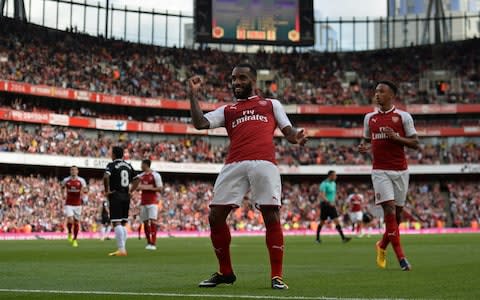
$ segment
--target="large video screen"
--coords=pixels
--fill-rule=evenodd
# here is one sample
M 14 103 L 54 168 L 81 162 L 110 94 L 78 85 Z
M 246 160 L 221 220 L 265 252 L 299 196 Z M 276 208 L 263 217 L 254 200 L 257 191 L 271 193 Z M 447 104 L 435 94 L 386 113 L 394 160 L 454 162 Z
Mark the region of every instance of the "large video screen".
M 305 0 L 208 0 L 197 0 L 195 10 L 196 42 L 255 44 L 286 45 L 298 45 L 305 46 L 314 44 L 313 21 L 313 1 Z

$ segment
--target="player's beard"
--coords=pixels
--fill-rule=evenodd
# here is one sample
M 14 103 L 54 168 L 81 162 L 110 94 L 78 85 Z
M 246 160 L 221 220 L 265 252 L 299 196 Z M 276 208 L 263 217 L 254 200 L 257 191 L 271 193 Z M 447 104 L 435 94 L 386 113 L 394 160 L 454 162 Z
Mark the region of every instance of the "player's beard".
M 233 89 L 233 93 L 236 99 L 246 99 L 252 95 L 252 90 L 253 90 L 251 85 L 242 85 L 238 86 L 234 86 Z M 241 90 L 237 92 L 236 89 L 236 88 L 240 88 Z

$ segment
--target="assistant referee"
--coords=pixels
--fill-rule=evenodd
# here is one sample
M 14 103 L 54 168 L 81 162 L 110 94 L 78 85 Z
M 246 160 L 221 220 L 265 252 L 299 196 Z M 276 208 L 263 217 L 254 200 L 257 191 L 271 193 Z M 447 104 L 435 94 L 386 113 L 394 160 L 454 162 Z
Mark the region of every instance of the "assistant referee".
M 331 170 L 327 173 L 327 178 L 320 184 L 319 189 L 319 195 L 321 213 L 320 218 L 320 222 L 317 228 L 316 239 L 316 243 L 321 243 L 320 234 L 322 228 L 325 223 L 328 219 L 333 220 L 339 233 L 341 237 L 343 242 L 347 242 L 352 239 L 349 237 L 345 237 L 338 219 L 338 214 L 337 210 L 335 206 L 336 192 L 336 180 L 337 176 L 335 171 Z

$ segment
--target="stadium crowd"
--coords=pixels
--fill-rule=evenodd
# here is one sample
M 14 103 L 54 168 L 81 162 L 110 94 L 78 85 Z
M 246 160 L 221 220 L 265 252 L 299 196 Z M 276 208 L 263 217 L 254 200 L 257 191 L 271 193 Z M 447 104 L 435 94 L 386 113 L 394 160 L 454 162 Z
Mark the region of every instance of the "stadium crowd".
M 228 143 L 225 138 L 225 143 L 210 143 L 208 138 L 187 136 L 173 139 L 164 137 L 156 136 L 148 141 L 138 137 L 130 138 L 126 132 L 120 133 L 116 139 L 101 131 L 88 131 L 74 128 L 45 125 L 27 127 L 21 124 L 2 122 L 0 126 L 0 152 L 16 152 L 90 157 L 109 157 L 109 150 L 113 144 L 124 146 L 126 158 L 138 160 L 146 158 L 156 161 L 179 162 L 224 163 L 228 149 Z M 329 141 L 316 143 L 312 142 L 303 147 L 288 144 L 283 140 L 277 139 L 276 154 L 277 163 L 291 165 L 314 165 L 335 164 L 339 165 L 352 164 L 370 164 L 370 156 L 357 151 L 357 140 L 352 139 L 350 144 L 342 144 Z M 444 139 L 437 144 L 421 144 L 420 150 L 407 150 L 407 157 L 410 164 L 437 164 L 472 163 L 480 161 L 480 148 L 474 140 L 467 142 L 448 145 Z
M 238 54 L 209 49 L 162 48 L 113 40 L 106 40 L 85 35 L 56 31 L 36 26 L 18 23 L 4 19 L 0 27 L 0 78 L 8 80 L 116 94 L 186 99 L 186 79 L 193 74 L 203 75 L 207 82 L 204 92 L 204 101 L 232 101 L 228 75 L 234 65 L 242 61 L 249 61 L 260 69 L 269 69 L 275 74 L 262 92 L 267 96 L 278 98 L 285 103 L 308 103 L 330 105 L 366 104 L 370 102 L 373 83 L 386 75 L 400 85 L 399 99 L 406 103 L 480 103 L 480 60 L 477 54 L 480 43 L 478 39 L 446 44 L 433 55 L 432 46 L 413 47 L 397 49 L 349 53 L 345 55 L 334 53 L 272 53 Z M 419 76 L 432 69 L 448 70 L 450 77 L 460 78 L 461 86 L 458 90 L 448 88 L 438 93 L 434 84 L 425 91 L 419 90 Z
M 80 102 L 62 101 L 55 99 L 36 98 L 30 97 L 26 99 L 12 95 L 0 95 L 0 108 L 6 108 L 21 111 L 43 113 L 54 113 L 64 115 L 71 117 L 84 117 L 117 120 L 140 121 L 154 123 L 173 123 L 192 124 L 191 117 L 187 116 L 171 115 L 165 115 L 165 111 L 149 109 L 138 109 L 131 107 L 116 106 L 113 108 L 107 105 L 86 105 Z M 363 115 L 346 118 L 312 118 L 307 115 L 302 115 L 300 120 L 294 123 L 298 126 L 308 128 L 337 127 L 338 128 L 361 128 Z M 415 120 L 415 124 L 418 128 L 475 126 L 480 126 L 480 119 L 475 116 L 456 116 L 455 119 L 448 116 L 438 116 L 426 118 L 421 116 Z M 298 115 L 293 118 L 299 118 L 300 116 Z
M 29 176 L 5 175 L 0 178 L 0 232 L 56 232 L 65 230 L 63 213 L 64 195 L 59 179 L 34 175 Z M 420 183 L 412 182 L 409 189 L 408 202 L 404 218 L 407 222 L 405 226 L 413 228 L 427 228 L 443 226 L 449 223 L 457 227 L 470 227 L 472 222 L 480 222 L 480 188 L 476 182 L 449 182 L 447 192 L 442 192 L 439 182 Z M 185 230 L 189 231 L 198 230 L 203 231 L 208 229 L 208 203 L 212 196 L 212 182 L 196 181 L 186 182 L 166 182 L 160 197 L 159 210 L 159 229 L 163 231 Z M 299 183 L 285 181 L 283 185 L 283 205 L 281 211 L 285 229 L 313 229 L 319 218 L 318 191 L 318 183 L 307 182 Z M 101 204 L 104 199 L 102 181 L 97 179 L 88 179 L 89 201 L 83 208 L 82 231 L 98 231 Z M 372 205 L 373 193 L 369 184 L 359 183 L 354 184 L 340 182 L 337 194 L 337 203 L 344 223 L 348 225 L 348 204 L 345 200 L 353 187 L 366 197 L 367 207 L 376 217 L 381 217 Z M 254 230 L 263 229 L 261 214 L 246 200 L 243 206 L 236 210 L 229 220 L 236 230 Z M 135 192 L 131 206 L 132 223 L 137 222 L 139 207 L 139 194 Z

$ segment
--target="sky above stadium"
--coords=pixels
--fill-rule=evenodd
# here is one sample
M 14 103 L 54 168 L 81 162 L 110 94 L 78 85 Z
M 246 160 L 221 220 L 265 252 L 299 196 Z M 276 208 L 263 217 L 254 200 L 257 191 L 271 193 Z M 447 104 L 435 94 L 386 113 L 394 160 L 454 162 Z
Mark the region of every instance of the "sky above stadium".
M 192 24 L 193 6 L 194 0 L 110 0 L 110 4 L 118 9 L 110 13 L 108 35 L 110 37 L 150 44 L 173 46 L 183 46 L 186 40 L 193 40 L 193 37 L 189 37 L 186 28 Z M 93 35 L 105 35 L 105 9 L 96 10 L 97 2 L 102 6 L 106 5 L 106 0 L 86 0 L 87 3 L 94 6 L 86 9 L 74 4 L 74 9 L 70 9 L 68 2 L 58 2 L 54 0 L 41 1 L 29 0 L 25 2 L 28 17 L 31 22 L 52 28 L 65 29 L 71 26 L 76 28 L 81 32 L 86 32 Z M 354 16 L 358 20 L 363 20 L 367 17 L 372 18 L 387 16 L 386 0 L 314 0 L 315 18 L 319 20 L 334 20 L 339 18 L 350 19 Z M 368 49 L 373 47 L 373 25 L 371 22 L 367 33 L 364 23 L 359 23 L 354 29 L 351 23 L 345 23 L 341 29 L 337 23 L 329 26 L 329 33 L 323 37 L 332 37 L 334 47 L 341 49 Z M 150 11 L 154 9 L 159 12 L 165 12 L 176 13 L 181 12 L 188 17 L 181 18 L 173 17 L 166 18 L 158 14 L 153 20 L 150 14 L 142 14 L 140 20 L 137 13 L 125 13 L 119 9 L 126 7 L 136 11 L 140 6 L 142 11 Z M 13 6 L 9 0 L 7 4 L 7 15 L 13 15 Z M 316 49 L 321 51 L 326 44 L 319 45 L 322 38 L 317 36 Z
M 360 0 L 338 0 L 334 1 L 330 0 L 313 0 L 317 17 L 319 13 L 322 18 L 327 17 L 332 18 L 357 16 L 359 17 L 372 16 L 385 16 L 387 11 L 387 0 L 375 0 L 361 1 L 363 5 L 359 5 Z M 111 0 L 112 3 L 124 6 L 125 5 L 135 7 L 141 6 L 144 8 L 163 10 L 181 11 L 187 13 L 193 13 L 193 0 L 177 0 L 173 1 L 145 0 Z

